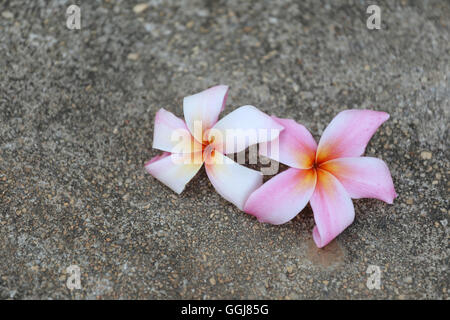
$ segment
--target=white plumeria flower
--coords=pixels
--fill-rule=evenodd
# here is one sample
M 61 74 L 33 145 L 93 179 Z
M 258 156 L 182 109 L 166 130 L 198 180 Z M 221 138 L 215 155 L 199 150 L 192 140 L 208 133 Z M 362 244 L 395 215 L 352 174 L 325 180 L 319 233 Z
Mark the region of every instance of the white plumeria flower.
M 242 210 L 246 201 L 250 194 L 262 185 L 262 173 L 238 164 L 225 155 L 242 151 L 251 145 L 263 142 L 268 142 L 278 138 L 279 132 L 283 130 L 283 126 L 264 113 L 252 106 L 242 106 L 218 121 L 219 114 L 224 109 L 228 91 L 228 87 L 224 85 L 219 85 L 196 94 L 184 98 L 183 107 L 185 121 L 162 108 L 156 113 L 154 131 L 153 148 L 165 151 L 162 155 L 153 158 L 145 164 L 146 170 L 153 176 L 179 194 L 183 191 L 186 185 L 196 174 L 205 162 L 206 172 L 213 186 L 221 196 Z

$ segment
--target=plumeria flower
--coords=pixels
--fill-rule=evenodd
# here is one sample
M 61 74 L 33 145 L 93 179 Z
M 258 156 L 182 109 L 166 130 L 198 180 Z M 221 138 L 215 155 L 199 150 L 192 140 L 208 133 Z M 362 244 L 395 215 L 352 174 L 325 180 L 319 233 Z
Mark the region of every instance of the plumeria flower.
M 283 126 L 269 116 L 252 106 L 242 106 L 218 121 L 219 114 L 224 108 L 228 91 L 228 87 L 224 85 L 219 85 L 196 94 L 183 98 L 184 121 L 168 111 L 161 109 L 156 113 L 154 131 L 153 148 L 165 151 L 163 154 L 155 157 L 145 164 L 146 171 L 180 195 L 186 185 L 196 174 L 204 163 L 207 175 L 215 189 L 219 194 L 242 210 L 245 202 L 250 194 L 262 185 L 262 174 L 258 171 L 247 168 L 233 161 L 225 155 L 242 151 L 252 144 L 270 141 L 277 138 Z M 248 137 L 249 132 L 255 134 Z
M 361 157 L 370 139 L 380 125 L 390 117 L 387 113 L 368 110 L 347 110 L 339 113 L 325 130 L 318 144 L 306 128 L 292 120 L 272 117 L 285 128 L 279 137 L 279 155 L 274 156 L 270 153 L 271 148 L 265 148 L 264 144 L 260 145 L 260 154 L 292 167 L 269 180 L 261 187 L 251 194 L 245 205 L 244 211 L 257 217 L 259 221 L 274 224 L 283 224 L 295 217 L 310 201 L 316 225 L 313 230 L 313 238 L 316 244 L 320 248 L 325 246 L 353 222 L 355 213 L 351 198 L 375 198 L 391 204 L 397 196 L 388 167 L 382 160 L 371 157 Z

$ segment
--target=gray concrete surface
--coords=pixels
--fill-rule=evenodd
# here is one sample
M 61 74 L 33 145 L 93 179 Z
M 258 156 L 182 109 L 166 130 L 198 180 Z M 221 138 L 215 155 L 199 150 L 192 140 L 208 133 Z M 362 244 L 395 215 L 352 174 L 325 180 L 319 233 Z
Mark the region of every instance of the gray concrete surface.
M 446 1 L 375 1 L 382 9 L 382 30 L 366 29 L 366 8 L 373 1 L 143 1 L 150 7 L 136 15 L 133 1 L 22 1 L 0 1 L 0 298 L 26 299 L 269 298 L 277 299 L 330 298 L 448 299 L 449 233 L 449 57 L 450 3 Z M 285 226 L 264 225 L 232 206 L 215 193 L 203 169 L 179 196 L 144 172 L 143 163 L 159 151 L 151 149 L 154 114 L 161 106 L 182 117 L 182 97 L 220 83 L 231 86 L 225 114 L 244 104 L 253 104 L 269 114 L 292 118 L 306 125 L 317 138 L 337 112 L 349 108 L 368 108 L 390 112 L 391 117 L 372 138 L 366 154 L 384 159 L 389 165 L 399 196 L 393 205 L 370 199 L 355 200 L 356 218 L 354 224 L 323 250 L 316 249 L 310 234 L 314 224 L 310 207 Z M 65 11 L 72 2 L 81 6 L 81 30 L 67 30 Z M 75 264 L 81 268 L 81 289 L 70 291 L 66 286 L 66 267 Z M 369 290 L 366 285 L 368 265 L 380 266 L 381 289 Z

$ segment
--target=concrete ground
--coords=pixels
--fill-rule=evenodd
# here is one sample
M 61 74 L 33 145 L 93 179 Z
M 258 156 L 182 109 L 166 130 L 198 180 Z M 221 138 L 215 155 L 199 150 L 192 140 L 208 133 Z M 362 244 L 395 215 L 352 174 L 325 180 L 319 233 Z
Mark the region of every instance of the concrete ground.
M 133 9 L 138 2 L 121 0 L 89 1 L 0 1 L 0 298 L 27 299 L 180 299 L 251 298 L 290 299 L 380 299 L 449 299 L 449 227 L 449 147 L 450 3 L 446 1 L 376 1 L 381 9 L 381 30 L 367 30 L 367 7 L 375 1 L 217 1 L 141 0 L 149 6 L 137 14 Z M 325 249 L 317 249 L 312 240 L 313 216 L 309 207 L 287 224 L 280 226 L 263 225 L 216 194 L 203 169 L 179 196 L 144 172 L 143 163 L 160 152 L 151 148 L 155 113 L 161 106 L 182 117 L 182 98 L 219 83 L 231 86 L 224 115 L 242 105 L 253 104 L 266 113 L 297 120 L 309 128 L 317 139 L 337 112 L 352 107 L 387 111 L 392 117 L 376 132 L 365 154 L 382 158 L 389 165 L 399 197 L 392 206 L 373 199 L 355 200 L 356 221 Z M 74 2 L 81 7 L 81 30 L 69 30 L 66 26 L 66 8 Z M 66 268 L 73 264 L 81 268 L 81 289 L 68 290 Z M 379 274 L 381 282 L 379 290 L 367 284 Z

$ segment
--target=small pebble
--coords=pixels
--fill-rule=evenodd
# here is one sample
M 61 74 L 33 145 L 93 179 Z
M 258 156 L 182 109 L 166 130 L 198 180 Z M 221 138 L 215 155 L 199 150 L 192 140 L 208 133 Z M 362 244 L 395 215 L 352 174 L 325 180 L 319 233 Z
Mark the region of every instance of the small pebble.
M 428 151 L 422 151 L 420 155 L 422 159 L 427 160 L 431 159 L 432 157 L 432 153 Z
M 137 14 L 139 14 L 145 11 L 149 6 L 149 5 L 145 3 L 140 3 L 142 4 L 138 4 L 133 7 L 133 11 Z
M 404 278 L 404 282 L 408 284 L 411 284 L 413 281 L 412 277 L 408 276 L 409 277 Z
M 128 54 L 127 58 L 130 60 L 135 61 L 139 59 L 139 54 L 137 53 L 132 53 Z
M 3 12 L 2 13 L 2 17 L 6 19 L 13 19 L 14 17 L 13 13 L 12 13 L 9 11 L 5 11 Z

